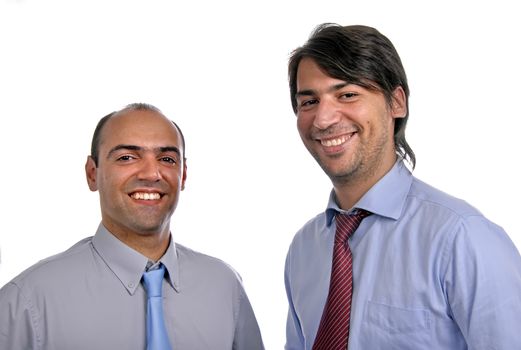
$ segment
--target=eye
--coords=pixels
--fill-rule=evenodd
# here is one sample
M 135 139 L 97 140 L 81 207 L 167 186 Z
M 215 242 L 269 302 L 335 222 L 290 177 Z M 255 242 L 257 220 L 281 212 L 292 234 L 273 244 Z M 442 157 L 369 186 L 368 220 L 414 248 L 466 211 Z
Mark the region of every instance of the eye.
M 123 161 L 121 162 L 129 161 L 135 159 L 135 157 L 131 155 L 123 155 L 116 158 L 116 161 Z
M 302 100 L 299 105 L 299 109 L 303 109 L 306 110 L 312 108 L 316 103 L 317 105 L 318 101 L 317 99 L 305 99 L 307 100 Z
M 169 156 L 164 156 L 158 159 L 160 160 L 160 161 L 169 163 L 170 164 L 176 164 L 177 162 L 178 161 L 174 158 Z
M 355 97 L 359 95 L 358 94 L 354 92 L 346 92 L 348 93 L 343 93 L 340 95 L 340 99 L 350 99 Z
M 310 99 L 312 100 L 307 100 L 302 103 L 301 105 L 304 106 L 316 104 L 318 101 L 315 99 Z

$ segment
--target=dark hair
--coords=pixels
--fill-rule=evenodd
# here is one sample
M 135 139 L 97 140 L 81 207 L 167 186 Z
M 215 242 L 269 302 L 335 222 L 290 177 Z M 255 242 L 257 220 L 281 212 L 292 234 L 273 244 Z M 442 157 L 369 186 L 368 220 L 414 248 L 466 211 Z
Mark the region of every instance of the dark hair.
M 113 116 L 124 112 L 133 111 L 151 111 L 156 112 L 162 114 L 162 112 L 156 107 L 150 104 L 142 103 L 133 103 L 126 106 L 122 109 L 118 111 L 114 111 L 100 119 L 95 129 L 92 140 L 91 145 L 91 156 L 94 161 L 95 165 L 98 166 L 99 154 L 99 149 L 101 134 L 103 128 L 108 120 Z M 180 133 L 183 150 L 183 159 L 186 160 L 185 153 L 185 141 L 184 136 L 179 126 L 173 121 L 171 121 Z
M 332 23 L 326 23 L 320 25 L 314 30 L 306 43 L 292 52 L 288 67 L 290 94 L 293 110 L 297 114 L 297 102 L 296 98 L 297 86 L 297 72 L 300 61 L 305 57 L 309 57 L 331 77 L 382 92 L 388 103 L 392 103 L 393 93 L 396 88 L 401 86 L 406 94 L 406 102 L 407 112 L 404 118 L 395 119 L 394 133 L 395 149 L 397 154 L 408 160 L 414 169 L 416 163 L 416 159 L 413 151 L 405 139 L 405 130 L 409 114 L 408 102 L 409 90 L 406 74 L 398 54 L 391 41 L 374 28 L 359 25 L 347 26 L 342 26 Z

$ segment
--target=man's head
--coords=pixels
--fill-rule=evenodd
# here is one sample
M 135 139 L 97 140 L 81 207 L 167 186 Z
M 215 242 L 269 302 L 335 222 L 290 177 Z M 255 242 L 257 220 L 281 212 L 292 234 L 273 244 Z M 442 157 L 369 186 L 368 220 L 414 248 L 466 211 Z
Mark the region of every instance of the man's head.
M 415 155 L 405 139 L 405 129 L 408 118 L 408 102 L 409 90 L 406 75 L 399 56 L 390 40 L 373 28 L 364 26 L 348 26 L 344 27 L 334 24 L 323 24 L 316 28 L 306 43 L 294 51 L 291 56 L 288 69 L 291 100 L 294 112 L 299 116 L 298 81 L 299 65 L 304 58 L 308 58 L 315 62 L 322 72 L 332 78 L 362 87 L 372 91 L 380 92 L 384 96 L 388 106 L 392 107 L 395 92 L 398 87 L 403 91 L 405 99 L 404 115 L 394 118 L 392 134 L 395 152 L 409 161 L 414 168 L 415 162 Z
M 186 177 L 186 165 L 184 155 L 184 139 L 179 128 L 155 107 L 144 104 L 132 104 L 119 111 L 111 113 L 100 120 L 93 136 L 91 156 L 88 157 L 85 168 L 89 187 L 92 191 L 99 191 L 103 225 L 117 236 L 128 235 L 146 235 L 169 232 L 170 219 L 177 206 L 180 191 L 184 189 Z

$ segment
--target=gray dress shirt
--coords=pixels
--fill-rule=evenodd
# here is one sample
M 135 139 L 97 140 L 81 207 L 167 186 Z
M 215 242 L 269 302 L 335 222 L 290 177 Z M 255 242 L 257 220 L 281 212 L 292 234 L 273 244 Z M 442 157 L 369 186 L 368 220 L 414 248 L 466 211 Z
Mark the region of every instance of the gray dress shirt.
M 0 350 L 29 349 L 69 350 L 94 349 L 146 349 L 146 293 L 140 280 L 148 262 L 147 258 L 121 242 L 100 225 L 95 236 L 84 239 L 66 251 L 35 264 L 0 289 Z M 260 331 L 251 306 L 237 273 L 222 261 L 199 253 L 171 241 L 168 250 L 160 260 L 166 268 L 163 290 L 165 322 L 172 348 L 176 350 L 226 350 L 233 349 L 250 350 L 263 349 Z

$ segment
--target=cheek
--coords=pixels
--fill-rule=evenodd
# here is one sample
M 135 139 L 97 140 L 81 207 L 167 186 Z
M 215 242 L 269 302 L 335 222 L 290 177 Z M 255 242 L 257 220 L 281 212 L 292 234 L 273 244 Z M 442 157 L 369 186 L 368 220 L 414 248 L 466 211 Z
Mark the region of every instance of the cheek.
M 312 123 L 312 119 L 303 115 L 298 115 L 296 120 L 297 128 L 301 136 L 304 136 L 310 130 Z
M 183 172 L 181 171 L 177 171 L 173 172 L 167 172 L 163 173 L 163 178 L 165 182 L 169 184 L 172 188 L 177 187 L 181 188 L 180 187 L 182 186 L 183 178 Z
M 125 182 L 123 176 L 116 176 L 113 174 L 105 174 L 98 178 L 98 182 L 99 190 L 105 192 L 109 196 L 114 196 L 114 194 L 122 190 L 125 186 L 124 187 Z

